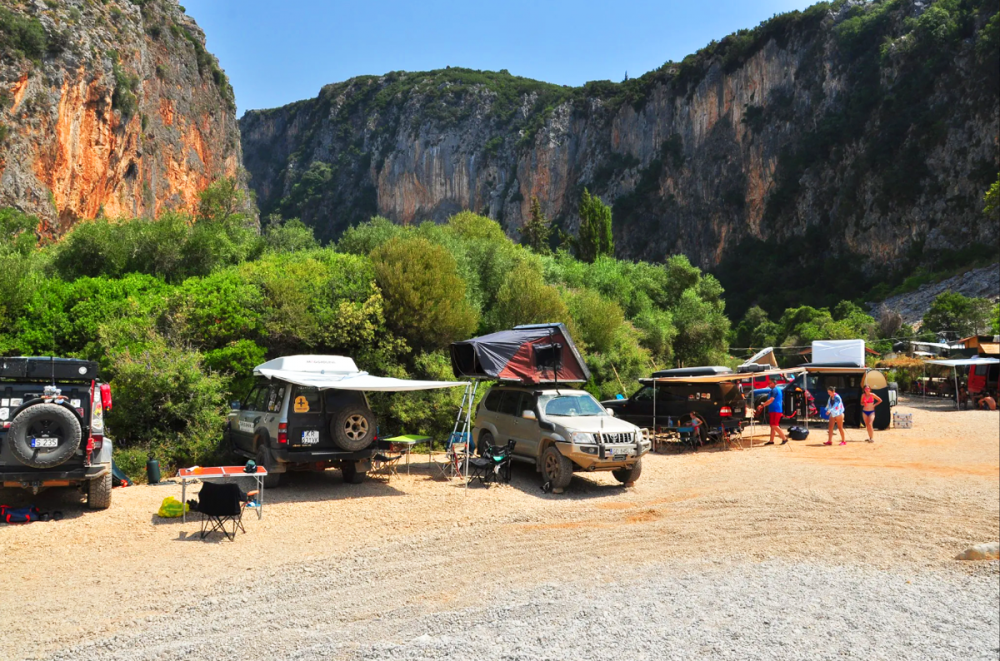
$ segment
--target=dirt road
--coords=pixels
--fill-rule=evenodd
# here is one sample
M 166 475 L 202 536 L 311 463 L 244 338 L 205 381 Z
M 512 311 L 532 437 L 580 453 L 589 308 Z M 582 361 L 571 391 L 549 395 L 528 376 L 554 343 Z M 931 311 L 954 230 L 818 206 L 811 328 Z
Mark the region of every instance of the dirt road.
M 112 509 L 93 513 L 54 491 L 35 498 L 39 507 L 67 511 L 64 521 L 0 527 L 0 556 L 4 563 L 0 621 L 27 623 L 30 636 L 11 626 L 0 627 L 0 658 L 445 658 L 489 657 L 489 632 L 481 642 L 440 643 L 449 631 L 475 631 L 480 624 L 461 619 L 441 632 L 441 623 L 451 617 L 476 618 L 519 604 L 548 603 L 550 591 L 577 607 L 618 593 L 644 594 L 652 613 L 671 600 L 676 580 L 697 582 L 694 600 L 731 599 L 752 591 L 780 601 L 783 579 L 808 575 L 833 594 L 846 585 L 864 602 L 893 602 L 893 580 L 913 581 L 915 605 L 940 612 L 942 593 L 997 613 L 998 563 L 961 564 L 952 558 L 969 545 L 1000 539 L 1000 418 L 996 412 L 956 412 L 916 403 L 913 430 L 888 430 L 868 445 L 861 430 L 848 430 L 849 446 L 822 447 L 825 433 L 814 429 L 808 441 L 741 451 L 705 450 L 697 453 L 649 456 L 637 486 L 625 490 L 606 474 L 579 475 L 564 495 L 543 494 L 533 469 L 516 465 L 512 485 L 468 488 L 436 478 L 437 470 L 416 465 L 411 476 L 345 486 L 337 472 L 294 476 L 289 486 L 267 492 L 264 520 L 249 517 L 235 543 L 198 540 L 196 521 L 160 520 L 154 514 L 164 496 L 180 496 L 180 486 L 136 487 L 115 491 Z M 620 658 L 597 645 L 578 649 L 556 639 L 550 644 L 522 640 L 518 658 Z M 971 629 L 965 655 L 997 632 L 996 616 Z M 723 624 L 704 623 L 689 643 L 710 640 Z M 654 639 L 673 629 L 662 622 L 653 630 L 637 629 L 632 637 Z M 580 618 L 580 626 L 594 626 L 613 600 Z M 697 645 L 681 658 L 725 656 Z M 908 659 L 907 650 L 872 649 L 873 655 Z M 746 643 L 746 650 L 771 648 L 779 638 Z M 734 582 L 731 594 L 720 589 L 716 574 Z M 803 588 L 788 597 L 808 601 L 813 593 Z M 914 635 L 903 621 L 899 636 Z M 4 490 L 0 502 L 19 495 Z M 761 615 L 752 603 L 745 612 Z M 644 658 L 641 646 L 630 656 Z

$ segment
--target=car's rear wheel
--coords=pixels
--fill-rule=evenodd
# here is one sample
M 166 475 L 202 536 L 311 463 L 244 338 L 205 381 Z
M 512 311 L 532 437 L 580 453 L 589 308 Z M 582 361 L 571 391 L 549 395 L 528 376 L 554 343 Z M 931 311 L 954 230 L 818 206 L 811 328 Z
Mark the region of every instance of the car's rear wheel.
M 480 433 L 476 450 L 479 456 L 485 456 L 486 448 L 495 445 L 494 438 L 490 432 L 485 430 Z
M 110 508 L 112 497 L 112 473 L 109 469 L 104 475 L 88 482 L 87 504 L 90 509 L 101 510 Z
M 642 460 L 640 459 L 630 468 L 622 468 L 612 471 L 612 475 L 620 482 L 627 486 L 631 486 L 640 476 L 642 472 Z
M 355 462 L 345 461 L 342 466 L 341 469 L 345 483 L 355 484 L 359 484 L 363 482 L 367 472 L 358 470 Z
M 265 488 L 274 488 L 279 486 L 281 482 L 282 474 L 275 471 L 276 467 L 276 463 L 274 460 L 269 448 L 265 444 L 260 444 L 255 454 L 255 461 L 257 465 L 262 467 L 269 473 L 263 478 L 262 483 Z
M 572 462 L 561 454 L 553 444 L 547 448 L 543 454 L 542 459 L 542 471 L 545 481 L 548 482 L 553 490 L 561 490 L 566 488 L 569 484 L 573 476 Z

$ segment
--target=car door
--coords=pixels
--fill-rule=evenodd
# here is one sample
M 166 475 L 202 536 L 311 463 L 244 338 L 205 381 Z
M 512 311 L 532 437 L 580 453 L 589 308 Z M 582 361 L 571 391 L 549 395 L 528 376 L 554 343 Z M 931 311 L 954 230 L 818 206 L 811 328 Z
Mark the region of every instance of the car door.
M 239 450 L 253 454 L 253 428 L 250 422 L 252 416 L 250 415 L 263 386 L 259 384 L 252 388 L 240 404 L 240 408 L 230 419 L 230 433 L 235 447 Z
M 518 407 L 517 437 L 515 437 L 515 453 L 526 456 L 537 457 L 543 434 L 538 422 L 540 415 L 536 396 L 532 393 L 522 392 Z M 525 411 L 532 411 L 535 415 L 535 419 L 527 419 L 522 416 Z
M 509 440 L 513 439 L 515 443 L 515 453 L 523 455 L 525 451 L 524 442 L 524 436 L 519 408 L 522 395 L 520 391 L 508 390 L 503 393 L 497 412 L 497 429 L 500 436 L 495 442 L 499 445 L 505 444 Z

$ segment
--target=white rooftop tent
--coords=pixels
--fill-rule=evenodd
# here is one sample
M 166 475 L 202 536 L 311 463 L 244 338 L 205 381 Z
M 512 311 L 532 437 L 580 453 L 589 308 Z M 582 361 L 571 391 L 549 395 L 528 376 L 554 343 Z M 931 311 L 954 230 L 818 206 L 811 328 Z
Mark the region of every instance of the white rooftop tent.
M 274 359 L 257 366 L 254 370 L 255 375 L 278 379 L 302 386 L 316 387 L 321 390 L 331 389 L 380 392 L 402 392 L 466 386 L 466 382 L 456 381 L 442 381 L 412 380 L 374 376 L 359 370 L 351 358 L 340 356 L 308 355 L 297 355 Z

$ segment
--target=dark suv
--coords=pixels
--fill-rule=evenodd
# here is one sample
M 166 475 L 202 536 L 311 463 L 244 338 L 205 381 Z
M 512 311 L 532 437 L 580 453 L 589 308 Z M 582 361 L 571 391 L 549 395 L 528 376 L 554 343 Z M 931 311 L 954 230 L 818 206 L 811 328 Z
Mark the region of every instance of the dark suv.
M 242 401 L 233 402 L 224 433 L 232 449 L 238 454 L 251 458 L 268 471 L 265 487 L 277 486 L 283 474 L 291 470 L 323 470 L 330 467 L 340 468 L 346 482 L 361 483 L 370 465 L 370 459 L 375 450 L 376 419 L 363 392 L 348 390 L 320 390 L 314 387 L 293 384 L 276 378 L 272 379 L 261 378 Z
M 106 509 L 111 505 L 112 475 L 112 443 L 104 434 L 103 410 L 110 407 L 110 390 L 98 380 L 98 364 L 92 361 L 47 357 L 0 358 L 0 486 L 29 489 L 34 493 L 53 487 L 78 487 L 85 493 L 91 509 Z
M 702 423 L 699 428 L 703 442 L 717 435 L 722 428 L 730 432 L 740 432 L 745 421 L 745 402 L 738 383 L 733 381 L 709 382 L 656 383 L 655 404 L 656 427 L 663 427 L 689 420 L 692 411 L 700 418 Z M 652 430 L 654 423 L 654 398 L 653 383 L 647 383 L 627 399 L 608 400 L 601 403 L 617 416 L 640 427 Z M 732 373 L 726 368 L 713 368 L 713 372 L 707 372 L 705 368 L 681 368 L 654 372 L 653 378 L 669 377 L 677 378 Z

